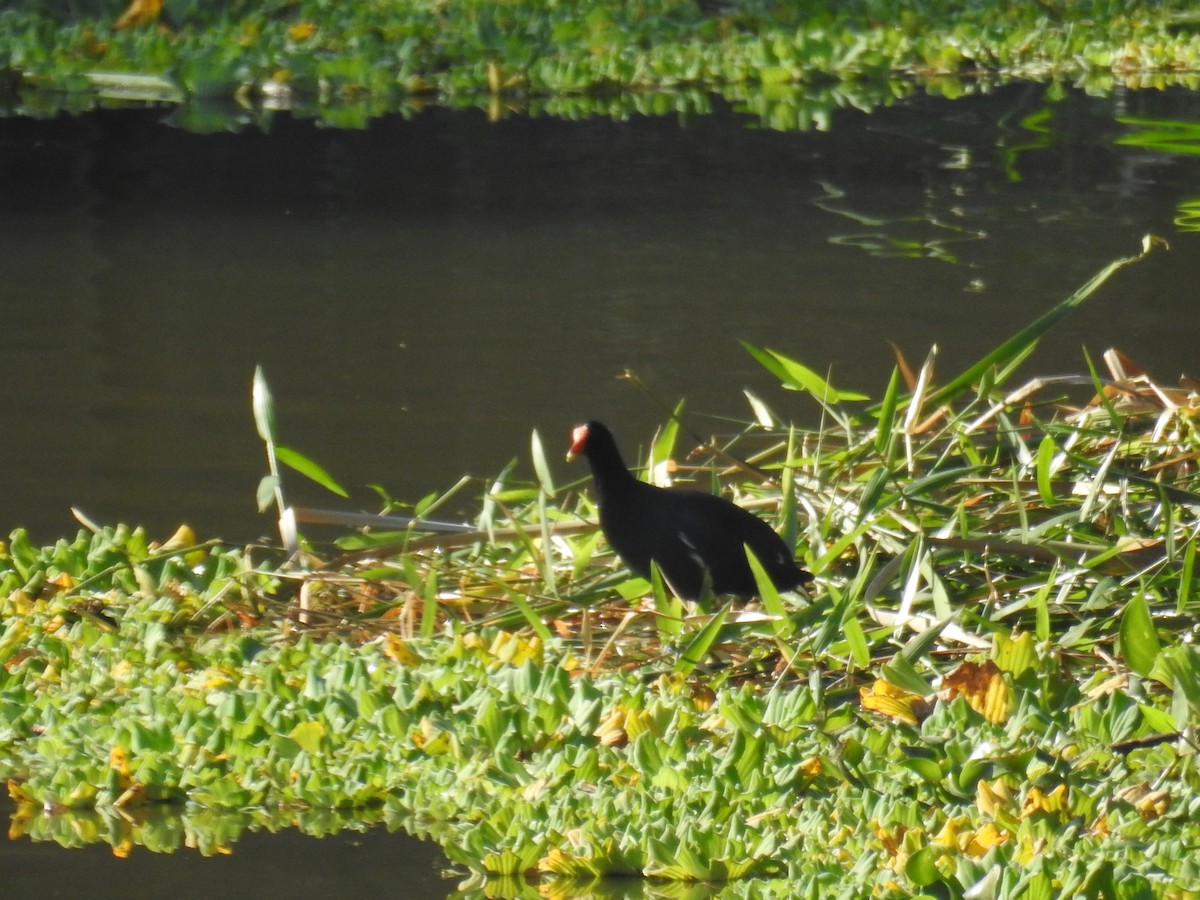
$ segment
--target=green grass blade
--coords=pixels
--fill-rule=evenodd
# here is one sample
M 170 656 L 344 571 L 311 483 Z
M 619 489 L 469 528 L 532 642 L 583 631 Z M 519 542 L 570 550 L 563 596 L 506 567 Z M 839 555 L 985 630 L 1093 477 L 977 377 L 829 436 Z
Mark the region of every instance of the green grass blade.
M 273 400 L 261 366 L 256 366 L 253 379 L 252 396 L 252 407 L 255 424 L 259 435 L 265 442 L 272 443 L 276 441 L 276 424 Z
M 873 522 L 860 519 L 852 530 L 842 535 L 832 544 L 826 550 L 815 562 L 813 566 L 815 571 L 824 572 L 838 560 L 846 550 L 867 532 L 871 529 Z
M 468 476 L 462 476 L 454 485 L 441 494 L 433 493 L 426 497 L 413 508 L 413 513 L 415 517 L 427 519 L 466 486 L 473 483 L 474 479 Z
M 549 513 L 546 502 L 547 496 L 544 491 L 539 491 L 538 501 L 539 521 L 541 536 L 542 575 L 547 592 L 555 598 L 559 597 L 554 566 L 553 549 L 554 549 L 550 534 Z
M 718 637 L 728 615 L 730 607 L 726 604 L 696 634 L 686 647 L 674 667 L 675 672 L 681 675 L 688 675 L 707 657 L 709 650 Z
M 1196 541 L 1194 537 L 1187 543 L 1184 553 L 1183 564 L 1180 579 L 1180 587 L 1176 610 L 1177 614 L 1184 615 L 1190 600 L 1190 596 L 1193 586 L 1193 576 L 1196 551 Z
M 335 494 L 344 498 L 349 498 L 348 493 L 333 479 L 331 475 L 318 464 L 302 454 L 290 448 L 276 444 L 275 449 L 276 456 L 279 461 Z
M 833 608 L 825 617 L 820 630 L 813 642 L 812 649 L 815 654 L 823 654 L 835 641 L 839 635 L 843 634 L 843 627 L 850 601 L 850 594 L 841 594 L 835 600 Z
M 1161 485 L 1158 488 L 1161 511 L 1162 509 L 1161 528 L 1164 538 L 1164 550 L 1166 560 L 1173 565 L 1176 561 L 1177 552 L 1175 522 L 1175 508 Z
M 1148 235 L 1143 240 L 1143 248 L 1140 253 L 1110 262 L 1079 289 L 1004 342 L 941 388 L 935 391 L 927 398 L 927 408 L 933 408 L 951 401 L 980 379 L 984 371 L 995 366 L 1007 367 L 1015 358 L 1029 353 L 1044 334 L 1059 321 L 1087 300 L 1118 271 L 1145 258 L 1161 241 Z
M 1032 602 L 1035 612 L 1035 633 L 1038 641 L 1044 643 L 1049 641 L 1051 636 L 1051 626 L 1049 610 L 1049 598 L 1051 590 L 1057 581 L 1060 565 L 1056 562 L 1051 568 L 1046 581 L 1038 591 Z
M 857 524 L 861 525 L 865 523 L 868 518 L 878 512 L 877 505 L 888 483 L 892 477 L 892 472 L 887 467 L 881 466 L 873 471 L 859 499 L 859 504 Z
M 949 624 L 954 616 L 947 616 L 937 621 L 923 630 L 917 633 L 907 641 L 901 652 L 900 656 L 913 663 L 925 656 L 936 643 L 945 627 Z
M 496 517 L 501 508 L 498 498 L 504 491 L 507 483 L 517 465 L 517 458 L 509 461 L 494 480 L 485 494 L 478 519 L 479 530 L 487 533 L 489 541 L 495 543 Z
M 793 626 L 784 607 L 778 591 L 755 554 L 748 545 L 742 545 L 751 569 L 764 610 L 773 617 L 771 624 L 776 635 L 782 640 L 788 640 L 793 632 Z
M 979 396 L 987 397 L 993 387 L 1005 384 L 1031 354 L 1036 350 L 1037 342 L 1033 341 L 1017 351 L 998 371 L 990 368 L 984 372 L 980 379 L 980 383 L 983 388 Z
M 870 664 L 870 652 L 868 642 L 860 624 L 855 616 L 847 616 L 842 623 L 842 633 L 850 649 L 851 657 L 860 669 L 867 669 Z
M 531 457 L 533 466 L 543 492 L 552 499 L 556 493 L 552 476 L 538 431 L 534 429 L 531 434 Z
M 662 643 L 668 643 L 682 632 L 683 609 L 681 601 L 667 588 L 657 563 L 652 560 L 650 581 L 656 614 L 656 626 Z
M 1138 594 L 1133 597 L 1126 606 L 1121 618 L 1119 637 L 1119 652 L 1134 671 L 1143 676 L 1149 675 L 1160 652 L 1161 648 L 1150 611 L 1144 595 Z
M 1112 425 L 1119 430 L 1124 426 L 1125 418 L 1115 407 L 1107 392 L 1090 355 L 1084 347 L 1083 353 L 1090 375 L 1097 396 L 1109 415 Z
M 870 399 L 865 395 L 854 392 L 838 390 L 815 372 L 796 360 L 774 350 L 759 347 L 746 341 L 740 341 L 744 348 L 766 368 L 778 377 L 786 388 L 809 393 L 822 403 L 837 404 L 846 401 L 859 401 Z
M 682 399 L 674 409 L 671 415 L 661 428 L 653 441 L 647 467 L 646 480 L 654 484 L 657 479 L 657 468 L 669 460 L 674 452 L 677 440 L 680 420 L 685 405 Z
M 511 602 L 518 609 L 525 621 L 544 642 L 550 642 L 553 638 L 550 630 L 527 600 L 520 592 L 513 590 L 507 590 L 506 594 Z
M 895 656 L 892 661 L 881 668 L 881 676 L 888 682 L 895 686 L 920 696 L 927 696 L 933 693 L 933 688 L 927 679 L 917 672 L 911 661 L 902 653 Z
M 1095 470 L 1095 474 L 1086 496 L 1080 506 L 1078 514 L 1078 521 L 1082 523 L 1090 521 L 1093 507 L 1107 480 L 1108 472 L 1122 445 L 1121 441 L 1113 441 L 1112 447 Z
M 431 639 L 436 632 L 439 606 L 438 602 L 439 582 L 437 572 L 430 570 L 425 577 L 422 593 L 422 613 L 420 627 L 421 636 L 426 639 Z
M 911 501 L 922 499 L 925 494 L 934 492 L 944 486 L 954 484 L 979 473 L 982 467 L 971 465 L 942 470 L 901 484 L 901 492 L 905 498 Z
M 794 557 L 798 541 L 799 519 L 794 467 L 790 462 L 795 459 L 796 449 L 796 426 L 790 426 L 788 434 L 788 440 L 785 464 L 782 471 L 780 513 L 783 541 Z
M 890 462 L 895 444 L 896 421 L 895 422 L 900 376 L 899 368 L 894 366 L 891 377 L 882 402 L 877 413 L 878 423 L 875 438 L 875 450 L 886 461 Z
M 1051 467 L 1056 449 L 1056 445 L 1052 437 L 1047 434 L 1043 438 L 1039 445 L 1036 463 L 1036 477 L 1039 494 L 1044 504 L 1048 507 L 1056 505 L 1051 484 Z

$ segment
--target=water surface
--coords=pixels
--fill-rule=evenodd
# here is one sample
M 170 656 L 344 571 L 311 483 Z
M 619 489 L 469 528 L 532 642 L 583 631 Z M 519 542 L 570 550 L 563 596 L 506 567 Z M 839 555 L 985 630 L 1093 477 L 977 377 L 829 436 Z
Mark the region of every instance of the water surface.
M 336 131 L 282 114 L 234 133 L 194 134 L 173 126 L 169 108 L 100 110 L 76 118 L 0 120 L 0 354 L 6 363 L 0 451 L 0 534 L 25 524 L 43 541 L 74 531 L 73 504 L 100 522 L 141 522 L 163 536 L 184 520 L 202 532 L 241 541 L 272 529 L 254 510 L 253 493 L 265 465 L 248 410 L 252 371 L 261 362 L 276 396 L 283 439 L 322 463 L 355 494 L 351 506 L 373 508 L 372 482 L 409 501 L 449 486 L 463 473 L 492 476 L 514 455 L 526 460 L 532 428 L 555 450 L 574 421 L 603 417 L 631 450 L 648 438 L 660 410 L 615 375 L 631 367 L 668 402 L 687 397 L 698 431 L 729 429 L 721 417 L 748 418 L 745 387 L 791 418 L 814 420 L 814 404 L 779 387 L 738 345 L 739 338 L 776 347 L 845 384 L 879 395 L 892 364 L 890 341 L 918 361 L 936 341 L 947 377 L 1072 291 L 1112 258 L 1133 253 L 1146 231 L 1169 237 L 1176 248 L 1122 274 L 1053 335 L 1028 367 L 1029 375 L 1082 369 L 1081 344 L 1096 354 L 1117 344 L 1165 378 L 1200 369 L 1190 309 L 1200 264 L 1194 237 L 1172 224 L 1200 188 L 1197 156 L 1122 143 L 1146 129 L 1118 119 L 1195 120 L 1196 97 L 1170 91 L 1050 100 L 1040 87 L 1016 85 L 954 102 L 919 96 L 873 113 L 842 110 L 827 132 L 779 133 L 728 107 L 706 117 L 568 121 L 512 117 L 492 124 L 481 113 L 434 110 L 409 118 L 386 116 L 362 131 Z M 472 515 L 479 491 L 473 488 L 452 512 Z M 295 500 L 328 503 L 294 479 Z
M 259 900 L 343 900 L 347 898 L 403 897 L 407 900 L 439 900 L 453 893 L 456 881 L 443 875 L 448 865 L 437 846 L 379 828 L 362 831 L 344 831 L 318 839 L 293 830 L 246 833 L 224 854 L 205 856 L 194 848 L 181 848 L 169 854 L 134 846 L 126 859 L 114 855 L 112 847 L 104 843 L 66 849 L 54 841 L 0 840 L 0 867 L 4 873 L 4 897 L 9 898 L 120 900 L 157 900 L 166 896 L 178 900 L 255 897 Z M 12 812 L 11 804 L 0 802 L 0 819 L 7 822 Z

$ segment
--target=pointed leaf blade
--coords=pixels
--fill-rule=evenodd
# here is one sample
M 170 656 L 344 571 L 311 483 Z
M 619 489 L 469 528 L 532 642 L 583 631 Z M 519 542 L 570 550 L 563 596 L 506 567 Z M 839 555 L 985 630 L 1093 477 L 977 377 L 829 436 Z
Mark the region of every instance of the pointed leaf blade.
M 270 444 L 276 441 L 276 433 L 275 416 L 272 396 L 270 392 L 261 366 L 256 366 L 253 380 L 252 397 L 252 407 L 256 428 L 260 437 Z
M 318 464 L 297 451 L 284 446 L 276 445 L 275 450 L 276 456 L 279 461 L 335 494 L 344 498 L 349 498 L 348 493 Z

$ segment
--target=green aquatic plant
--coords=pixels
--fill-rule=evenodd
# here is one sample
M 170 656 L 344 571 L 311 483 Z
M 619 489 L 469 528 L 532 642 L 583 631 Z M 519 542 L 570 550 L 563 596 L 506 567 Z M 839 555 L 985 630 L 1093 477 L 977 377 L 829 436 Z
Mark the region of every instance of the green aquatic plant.
M 330 119 L 360 120 L 369 108 L 395 108 L 423 97 L 454 104 L 481 103 L 499 117 L 507 106 L 577 107 L 576 98 L 611 98 L 625 93 L 696 91 L 741 97 L 775 128 L 820 127 L 837 104 L 809 99 L 833 91 L 876 105 L 893 97 L 898 79 L 929 79 L 932 91 L 954 95 L 978 78 L 1160 84 L 1193 78 L 1200 67 L 1200 42 L 1185 3 L 1034 2 L 957 4 L 892 2 L 729 4 L 666 0 L 644 2 L 524 3 L 466 0 L 452 3 L 391 0 L 354 4 L 265 0 L 218 4 L 171 0 L 134 0 L 123 14 L 110 5 L 10 0 L 0 12 L 0 71 L 16 79 L 18 93 L 45 91 L 94 94 L 119 99 L 258 99 L 274 108 L 317 104 Z

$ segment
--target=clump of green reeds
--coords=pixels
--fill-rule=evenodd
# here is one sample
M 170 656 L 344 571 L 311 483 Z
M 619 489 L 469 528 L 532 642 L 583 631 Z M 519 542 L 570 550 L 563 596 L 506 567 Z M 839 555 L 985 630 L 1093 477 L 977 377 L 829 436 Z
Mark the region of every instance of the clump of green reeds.
M 306 625 L 369 637 L 384 629 L 410 636 L 493 625 L 573 640 L 586 667 L 638 664 L 685 673 L 698 668 L 731 676 L 805 674 L 815 667 L 847 674 L 893 660 L 889 678 L 927 694 L 931 672 L 919 675 L 910 663 L 989 649 L 997 633 L 1029 632 L 1063 652 L 1123 656 L 1141 671 L 1150 671 L 1158 645 L 1154 624 L 1182 627 L 1195 608 L 1192 580 L 1200 489 L 1197 479 L 1196 382 L 1161 385 L 1114 350 L 1105 354 L 1105 375 L 1088 356 L 1085 375 L 1017 381 L 1017 370 L 1048 329 L 1098 290 L 1113 273 L 1143 258 L 1155 243 L 1148 239 L 1141 254 L 1114 261 L 1074 293 L 963 372 L 939 385 L 934 350 L 918 368 L 901 356 L 880 401 L 839 389 L 779 350 L 745 346 L 787 389 L 805 393 L 820 405 L 821 425 L 807 430 L 789 424 L 759 397 L 749 397 L 754 419 L 732 435 L 701 435 L 689 427 L 681 406 L 671 409 L 650 447 L 646 471 L 673 470 L 673 478 L 724 491 L 771 520 L 819 578 L 805 596 L 779 596 L 767 584 L 760 603 L 701 615 L 614 563 L 596 526 L 595 510 L 585 484 L 555 485 L 539 435 L 532 438 L 533 483 L 518 481 L 512 465 L 487 486 L 478 520 L 468 525 L 426 522 L 447 497 L 429 497 L 392 529 L 343 537 L 334 553 L 308 551 L 308 566 L 295 572 Z

